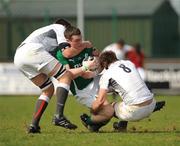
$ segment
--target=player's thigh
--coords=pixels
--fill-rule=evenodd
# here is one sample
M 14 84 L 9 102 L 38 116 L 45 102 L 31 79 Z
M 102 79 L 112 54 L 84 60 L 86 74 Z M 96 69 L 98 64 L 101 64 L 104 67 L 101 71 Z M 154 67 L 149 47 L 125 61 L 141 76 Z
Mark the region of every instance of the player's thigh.
M 16 50 L 15 56 L 14 59 L 14 63 L 17 68 L 29 79 L 36 77 L 36 76 L 41 73 L 39 73 L 36 66 L 37 66 L 37 60 L 35 58 L 36 55 L 33 55 L 33 52 L 32 52 L 30 44 L 27 45 L 24 45 Z
M 72 80 L 72 76 L 73 76 L 71 72 L 67 70 L 66 70 L 65 66 L 62 65 L 59 61 L 54 58 L 52 60 L 51 58 L 51 62 L 50 60 L 46 65 L 42 66 L 39 71 L 43 73 L 48 75 L 49 77 L 53 77 L 57 79 L 58 83 L 62 84 L 66 84 L 70 85 L 70 84 Z
M 50 77 L 53 76 L 54 76 L 57 78 L 62 74 L 65 72 L 65 67 L 55 58 L 49 53 L 48 52 L 44 50 L 43 46 L 40 44 L 32 43 L 28 43 L 17 49 L 14 59 L 14 62 L 17 67 L 30 79 L 37 76 L 37 75 L 41 73 L 45 74 Z
M 52 92 L 53 92 L 53 88 L 52 83 L 47 74 L 42 72 L 41 73 L 41 69 L 51 62 L 53 62 L 54 58 L 47 52 L 43 50 L 42 49 L 42 45 L 38 44 L 30 43 L 31 44 L 26 44 L 21 47 L 17 50 L 14 58 L 14 62 L 17 68 L 29 79 L 44 92 L 48 90 L 50 90 L 49 93 Z M 50 73 L 51 69 L 55 66 L 53 63 L 53 67 L 49 70 Z
M 67 69 L 66 72 L 65 70 L 63 74 L 62 74 L 57 78 L 56 78 L 58 81 L 58 83 L 65 84 L 71 85 L 70 84 L 72 80 L 72 76 L 74 76 L 70 73 L 72 72 L 69 72 Z
M 43 58 L 41 59 L 41 63 L 38 67 L 38 71 L 47 75 L 50 77 L 60 78 L 58 77 L 62 75 L 63 75 L 66 70 L 64 66 L 55 58 L 50 54 L 48 52 L 44 51 L 42 55 L 43 55 Z
M 36 86 L 40 87 L 48 78 L 48 76 L 42 73 L 39 74 L 31 79 L 30 79 Z

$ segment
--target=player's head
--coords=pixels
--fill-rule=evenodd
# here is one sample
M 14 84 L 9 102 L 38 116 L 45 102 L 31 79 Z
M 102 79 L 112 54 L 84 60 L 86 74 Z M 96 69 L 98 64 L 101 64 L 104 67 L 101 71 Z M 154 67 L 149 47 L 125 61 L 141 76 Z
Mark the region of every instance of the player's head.
M 105 69 L 103 68 L 108 69 L 109 65 L 114 62 L 118 60 L 114 52 L 110 51 L 104 51 L 106 52 L 102 52 L 99 57 L 99 64 L 101 68 L 101 69 Z
M 58 24 L 60 24 L 66 27 L 66 28 L 72 25 L 66 20 L 64 19 L 58 19 L 53 23 Z
M 125 41 L 123 39 L 119 39 L 117 42 L 118 45 L 120 49 L 123 48 L 124 44 L 125 46 Z
M 65 38 L 66 38 L 68 43 L 73 47 L 78 49 L 80 46 L 82 42 L 82 37 L 81 32 L 79 28 L 72 26 L 68 26 L 70 27 L 67 27 L 64 33 Z

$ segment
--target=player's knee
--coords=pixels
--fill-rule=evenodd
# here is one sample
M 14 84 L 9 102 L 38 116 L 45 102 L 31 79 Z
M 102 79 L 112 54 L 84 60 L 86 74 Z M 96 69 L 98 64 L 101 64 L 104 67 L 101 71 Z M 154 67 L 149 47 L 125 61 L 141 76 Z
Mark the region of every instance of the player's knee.
M 54 86 L 51 80 L 49 78 L 40 86 L 39 86 L 42 91 L 42 93 L 50 98 L 51 98 L 54 93 Z
M 42 91 L 44 95 L 48 96 L 50 98 L 53 96 L 54 92 L 54 88 L 53 83 L 50 87 L 45 90 Z
M 73 74 L 69 71 L 67 70 L 65 74 L 66 74 L 67 77 L 71 80 L 75 79 L 74 78 Z
M 103 117 L 103 121 L 105 121 L 109 120 L 113 117 L 114 113 L 114 107 L 113 109 L 112 105 L 108 104 L 109 105 L 105 105 L 100 109 L 101 110 L 97 113 Z
M 59 84 L 60 83 L 63 83 L 70 84 L 73 78 L 73 74 L 71 72 L 67 71 L 58 79 Z

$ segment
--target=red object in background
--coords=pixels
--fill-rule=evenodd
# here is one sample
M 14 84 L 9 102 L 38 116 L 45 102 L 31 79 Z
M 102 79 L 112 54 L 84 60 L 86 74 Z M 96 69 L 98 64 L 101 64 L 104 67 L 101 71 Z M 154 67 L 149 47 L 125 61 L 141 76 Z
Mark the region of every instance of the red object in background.
M 131 49 L 133 50 L 128 51 L 126 55 L 127 59 L 128 59 L 132 62 L 133 62 L 136 67 L 136 68 L 141 67 L 143 68 L 144 62 L 144 53 L 142 52 L 138 53 L 135 49 Z

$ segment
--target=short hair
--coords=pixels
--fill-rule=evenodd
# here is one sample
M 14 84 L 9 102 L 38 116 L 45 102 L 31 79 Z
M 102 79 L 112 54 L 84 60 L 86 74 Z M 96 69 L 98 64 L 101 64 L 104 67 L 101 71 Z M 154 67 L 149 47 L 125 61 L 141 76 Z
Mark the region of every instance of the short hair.
M 108 66 L 112 63 L 118 60 L 114 52 L 112 51 L 105 51 L 101 53 L 99 57 L 99 64 L 101 68 L 101 69 L 105 69 L 103 68 L 108 69 Z
M 66 28 L 72 25 L 66 20 L 64 19 L 58 19 L 53 23 L 58 24 L 60 24 L 66 27 Z
M 70 38 L 74 35 L 81 35 L 81 32 L 79 28 L 73 26 L 69 26 L 69 28 L 68 26 L 64 32 L 64 35 L 66 39 L 72 39 Z
M 123 39 L 120 39 L 116 42 L 119 44 L 123 46 L 124 46 L 125 42 Z

